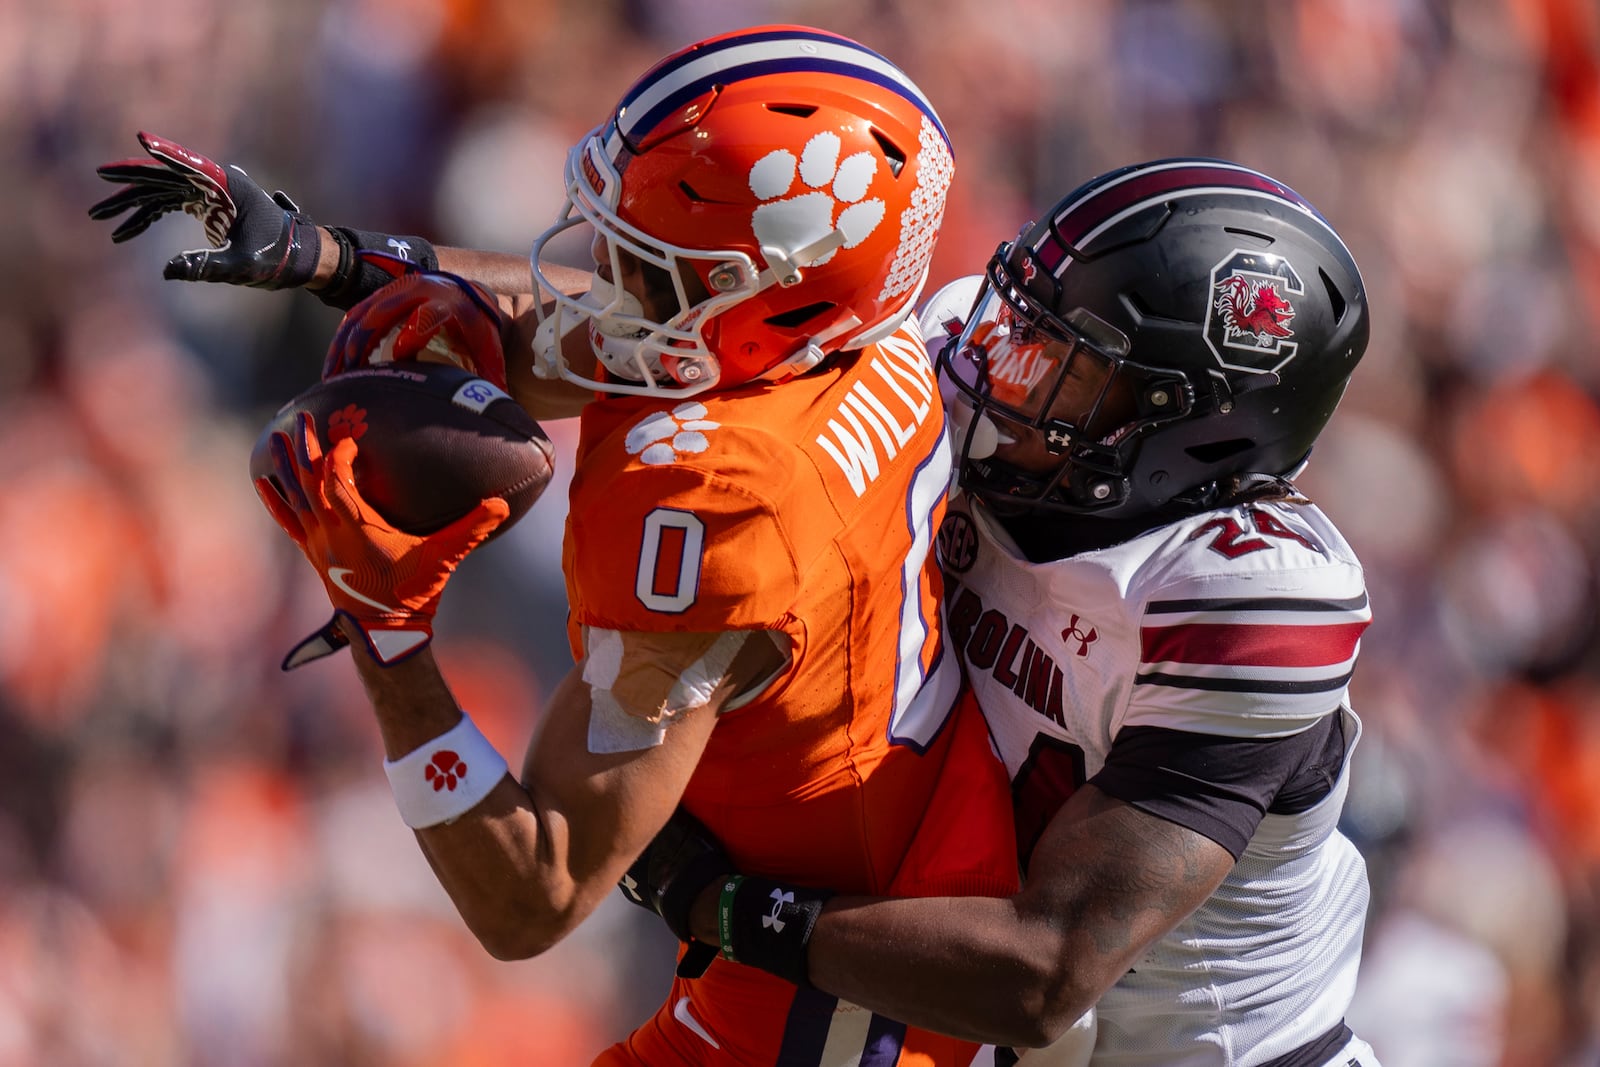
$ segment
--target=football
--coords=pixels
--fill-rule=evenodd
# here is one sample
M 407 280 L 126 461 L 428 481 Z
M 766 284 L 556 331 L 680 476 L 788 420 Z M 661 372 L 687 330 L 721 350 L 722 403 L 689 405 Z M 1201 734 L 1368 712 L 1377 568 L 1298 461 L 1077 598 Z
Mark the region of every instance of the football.
M 260 434 L 250 458 L 251 479 L 266 477 L 282 495 L 269 447 L 273 432 L 284 432 L 294 441 L 298 415 L 308 413 L 325 454 L 342 438 L 355 438 L 358 448 L 352 471 L 361 496 L 393 527 L 419 536 L 434 532 L 467 513 L 483 499 L 495 495 L 507 501 L 511 514 L 495 531 L 495 537 L 515 523 L 541 495 L 552 476 L 553 446 L 536 421 L 510 396 L 487 381 L 453 364 L 409 361 L 351 370 L 314 385 L 281 407 Z

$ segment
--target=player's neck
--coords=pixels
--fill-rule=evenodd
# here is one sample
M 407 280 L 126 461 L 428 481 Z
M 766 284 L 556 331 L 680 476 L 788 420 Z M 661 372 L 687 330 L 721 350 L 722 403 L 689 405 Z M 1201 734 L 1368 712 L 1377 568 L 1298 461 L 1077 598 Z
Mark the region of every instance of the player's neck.
M 1067 514 L 1034 512 L 995 516 L 1027 559 L 1036 563 L 1048 562 L 1120 544 L 1192 513 L 1192 508 L 1170 505 L 1154 512 L 1127 518 L 1084 517 Z

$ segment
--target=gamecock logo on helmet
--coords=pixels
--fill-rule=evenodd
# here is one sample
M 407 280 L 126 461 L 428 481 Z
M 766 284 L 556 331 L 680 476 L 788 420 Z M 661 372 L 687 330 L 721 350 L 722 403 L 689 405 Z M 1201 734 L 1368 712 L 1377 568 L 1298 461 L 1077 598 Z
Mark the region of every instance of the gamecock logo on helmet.
M 1237 249 L 1213 268 L 1205 332 L 1208 345 L 1222 368 L 1261 372 L 1277 371 L 1293 358 L 1298 347 L 1291 323 L 1297 312 L 1291 297 L 1305 295 L 1300 277 L 1289 263 L 1279 256 Z

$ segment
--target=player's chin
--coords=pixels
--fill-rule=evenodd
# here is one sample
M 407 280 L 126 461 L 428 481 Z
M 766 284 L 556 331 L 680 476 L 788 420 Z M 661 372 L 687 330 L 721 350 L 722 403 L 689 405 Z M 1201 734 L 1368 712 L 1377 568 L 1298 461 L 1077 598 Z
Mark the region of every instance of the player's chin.
M 1026 430 L 1011 440 L 1003 440 L 997 444 L 992 453 L 994 459 L 1016 469 L 1035 476 L 1049 475 L 1060 464 L 1060 457 L 1051 454 L 1044 444 L 1042 436 L 1035 431 Z M 1007 425 L 1005 430 L 1014 432 L 1014 427 Z
M 574 373 L 585 378 L 594 379 L 600 369 L 601 363 L 590 336 L 591 330 L 587 328 L 573 329 L 563 338 L 561 344 L 562 354 L 566 367 Z

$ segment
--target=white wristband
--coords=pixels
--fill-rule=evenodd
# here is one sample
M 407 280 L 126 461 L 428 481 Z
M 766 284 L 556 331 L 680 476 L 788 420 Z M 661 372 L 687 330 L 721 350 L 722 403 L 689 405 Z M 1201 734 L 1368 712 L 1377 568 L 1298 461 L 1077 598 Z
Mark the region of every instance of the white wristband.
M 421 829 L 453 821 L 482 801 L 509 771 L 507 762 L 464 712 L 455 727 L 396 760 L 385 761 L 384 767 L 403 820 L 412 829 Z

